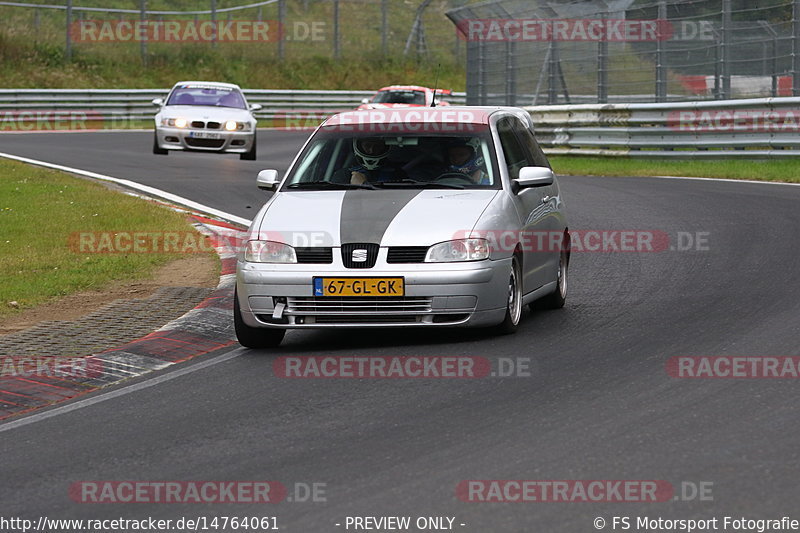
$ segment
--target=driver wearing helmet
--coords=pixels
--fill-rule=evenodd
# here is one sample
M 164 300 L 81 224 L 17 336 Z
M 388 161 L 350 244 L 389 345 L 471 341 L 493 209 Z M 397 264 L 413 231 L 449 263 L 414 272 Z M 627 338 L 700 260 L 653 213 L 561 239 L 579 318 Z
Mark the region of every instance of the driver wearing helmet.
M 483 157 L 478 154 L 473 146 L 468 139 L 460 139 L 452 141 L 448 146 L 447 153 L 449 165 L 446 170 L 448 172 L 464 174 L 468 176 L 477 184 L 490 184 L 488 180 L 488 176 L 484 170 L 484 162 Z
M 350 182 L 354 184 L 362 184 L 366 182 L 375 182 L 395 180 L 406 177 L 405 172 L 401 169 L 388 164 L 383 161 L 390 153 L 390 148 L 382 138 L 367 137 L 369 138 L 357 138 L 353 140 L 353 149 L 359 164 L 350 168 L 351 174 Z

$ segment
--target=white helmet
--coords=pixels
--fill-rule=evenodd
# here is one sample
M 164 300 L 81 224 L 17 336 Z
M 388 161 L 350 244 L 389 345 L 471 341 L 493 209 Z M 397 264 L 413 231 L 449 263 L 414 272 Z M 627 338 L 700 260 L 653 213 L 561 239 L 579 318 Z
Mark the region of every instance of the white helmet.
M 353 149 L 356 156 L 367 170 L 373 170 L 377 168 L 381 160 L 388 155 L 390 148 L 381 138 L 369 137 L 365 138 L 353 138 Z

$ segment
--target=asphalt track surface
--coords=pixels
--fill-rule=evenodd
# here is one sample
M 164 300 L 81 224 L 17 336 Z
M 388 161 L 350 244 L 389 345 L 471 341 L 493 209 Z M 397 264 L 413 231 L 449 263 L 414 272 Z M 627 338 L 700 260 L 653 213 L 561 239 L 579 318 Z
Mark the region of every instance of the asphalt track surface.
M 182 516 L 277 516 L 281 531 L 345 531 L 346 516 L 455 516 L 455 530 L 469 532 L 596 531 L 592 520 L 603 516 L 610 531 L 613 516 L 635 517 L 686 519 L 734 517 L 800 519 L 799 384 L 796 379 L 673 379 L 664 364 L 672 356 L 800 356 L 800 186 L 667 179 L 562 177 L 571 229 L 663 230 L 675 239 L 678 232 L 707 232 L 707 249 L 650 253 L 573 253 L 568 304 L 562 311 L 526 311 L 518 334 L 497 338 L 475 330 L 290 332 L 281 348 L 273 352 L 227 349 L 87 397 L 101 399 L 111 390 L 125 393 L 7 431 L 0 423 L 2 515 L 29 518 L 178 518 Z M 259 161 L 191 154 L 151 155 L 148 133 L 0 135 L 0 151 L 140 181 L 241 216 L 252 216 L 263 195 L 254 186 L 255 172 L 262 168 L 285 169 L 306 133 L 259 132 Z M 283 502 L 275 505 L 133 504 L 78 504 L 68 498 L 70 484 L 85 480 L 277 480 L 290 488 L 294 483 L 325 483 L 325 502 Z M 280 379 L 273 374 L 272 363 L 279 355 L 354 356 L 463 355 L 530 360 L 531 376 L 476 379 Z M 458 482 L 472 480 L 666 480 L 676 488 L 677 501 L 639 503 L 466 503 L 454 497 Z M 711 499 L 682 501 L 682 483 L 712 483 Z

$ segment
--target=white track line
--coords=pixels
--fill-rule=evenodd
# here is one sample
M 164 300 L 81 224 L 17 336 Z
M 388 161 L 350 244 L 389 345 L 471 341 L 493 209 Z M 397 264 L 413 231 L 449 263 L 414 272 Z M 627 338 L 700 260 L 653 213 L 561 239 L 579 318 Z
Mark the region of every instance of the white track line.
M 196 211 L 220 218 L 225 221 L 249 227 L 251 220 L 247 219 L 201 204 L 180 196 L 152 187 L 127 180 L 83 170 L 0 152 L 0 157 L 47 168 L 58 170 L 91 178 L 110 182 L 171 202 L 187 207 Z
M 210 367 L 227 361 L 246 353 L 245 348 L 236 348 L 231 351 L 216 357 L 137 383 L 103 393 L 59 407 L 46 411 L 32 414 L 23 418 L 0 424 L 0 433 L 14 429 L 60 415 L 65 414 L 109 400 L 145 389 L 172 380 L 190 373 Z
M 701 177 L 668 176 L 667 176 L 649 176 L 649 177 L 661 179 L 673 179 L 690 180 L 711 181 L 715 181 L 735 183 L 765 184 L 778 185 L 800 186 L 800 183 L 793 183 L 773 181 L 746 180 L 738 179 L 717 178 Z

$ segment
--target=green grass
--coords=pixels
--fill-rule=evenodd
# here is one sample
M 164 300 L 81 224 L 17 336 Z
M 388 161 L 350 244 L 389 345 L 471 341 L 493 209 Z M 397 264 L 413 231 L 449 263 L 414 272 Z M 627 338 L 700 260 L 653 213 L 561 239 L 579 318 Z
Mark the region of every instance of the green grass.
M 139 42 L 74 43 L 71 63 L 64 62 L 64 11 L 40 10 L 37 30 L 33 10 L 0 6 L 0 81 L 4 87 L 31 88 L 168 88 L 181 79 L 207 79 L 233 82 L 245 88 L 293 89 L 368 90 L 395 83 L 409 83 L 433 86 L 436 76 L 437 65 L 441 64 L 439 86 L 463 91 L 465 84 L 465 42 L 457 41 L 455 27 L 445 16 L 447 3 L 435 3 L 426 11 L 425 24 L 429 54 L 425 57 L 404 56 L 403 51 L 419 0 L 388 2 L 387 55 L 383 56 L 380 2 L 344 1 L 340 3 L 340 58 L 333 58 L 333 10 L 331 2 L 288 1 L 285 25 L 290 36 L 301 34 L 296 25 L 323 23 L 318 39 L 285 41 L 285 60 L 278 59 L 278 43 L 219 43 L 215 48 L 209 43 L 148 43 L 147 65 L 142 64 Z M 209 4 L 148 0 L 148 9 L 207 9 Z M 103 3 L 86 0 L 75 4 L 135 8 L 139 2 L 112 0 Z M 235 20 L 256 20 L 258 9 L 249 9 L 233 15 Z M 276 4 L 262 8 L 262 20 L 277 20 Z M 116 17 L 100 11 L 86 16 L 90 19 L 112 19 Z M 222 8 L 238 3 L 220 0 L 217 7 Z M 169 15 L 164 20 L 193 19 Z M 128 21 L 139 17 L 124 15 Z
M 58 172 L 0 159 L 0 299 L 0 319 L 58 297 L 84 290 L 101 290 L 110 283 L 149 278 L 156 268 L 186 254 L 170 253 L 78 253 L 70 243 L 81 232 L 194 232 L 185 215 L 121 193 L 112 191 L 101 185 Z M 19 309 L 8 306 L 11 301 L 19 302 Z
M 674 176 L 705 177 L 800 183 L 800 161 L 787 159 L 775 160 L 747 160 L 680 161 L 664 160 L 636 160 L 632 159 L 573 156 L 553 156 L 548 158 L 557 174 L 610 176 Z

